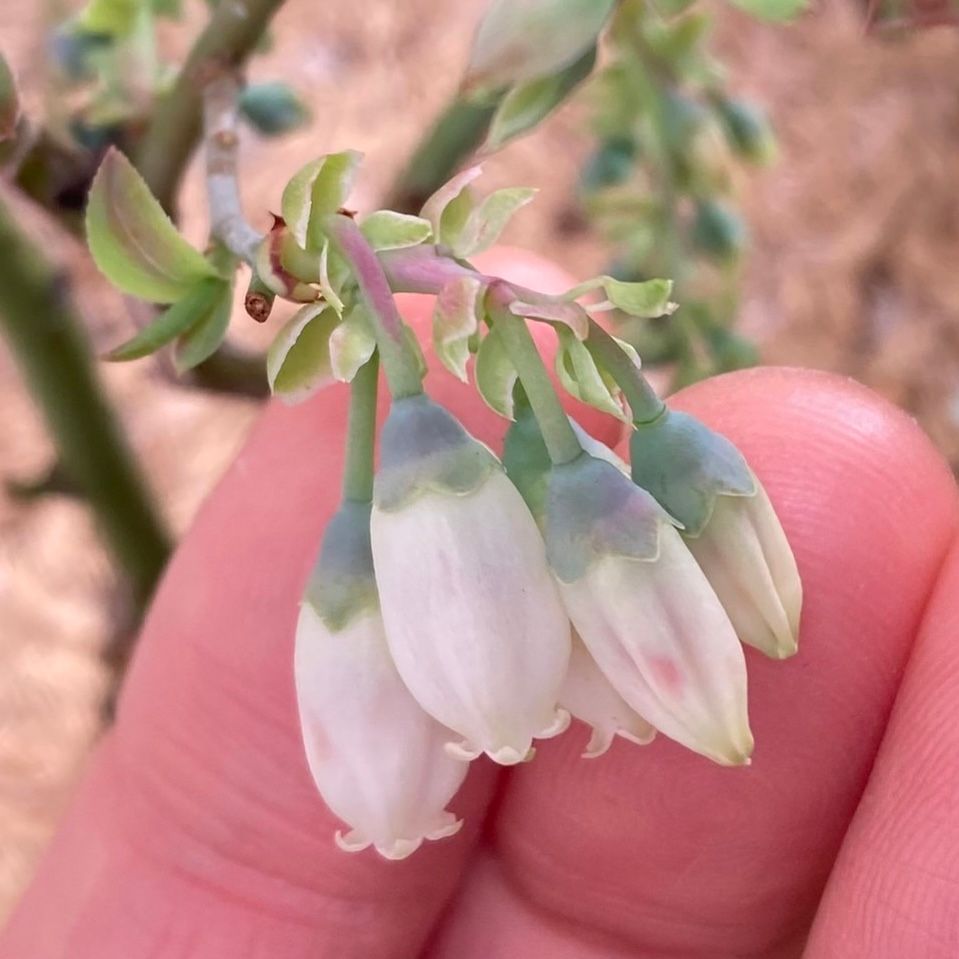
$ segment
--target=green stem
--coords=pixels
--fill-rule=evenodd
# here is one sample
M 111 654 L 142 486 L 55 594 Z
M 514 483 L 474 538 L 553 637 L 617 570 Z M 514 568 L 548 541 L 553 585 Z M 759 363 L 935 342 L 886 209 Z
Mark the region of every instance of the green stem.
M 666 408 L 663 402 L 632 360 L 609 333 L 593 320 L 590 320 L 588 337 L 586 341 L 597 359 L 601 362 L 622 390 L 630 407 L 634 423 L 638 425 L 650 423 L 659 417 Z
M 539 425 L 553 465 L 561 465 L 577 458 L 582 452 L 582 448 L 557 395 L 534 341 L 524 320 L 511 314 L 497 295 L 495 283 L 488 297 L 491 318 L 504 343 L 518 374 L 523 388 Z M 507 287 L 507 297 L 512 293 Z
M 130 581 L 138 604 L 142 607 L 149 598 L 170 554 L 170 541 L 138 467 L 99 384 L 82 324 L 66 296 L 63 279 L 46 263 L 40 250 L 21 235 L 8 211 L 0 205 L 0 243 L 5 259 L 0 291 L 0 325 L 30 391 L 41 410 L 65 471 L 90 503 L 109 548 Z
M 372 357 L 356 374 L 351 385 L 351 398 L 348 422 L 343 483 L 343 499 L 364 503 L 371 501 L 373 493 L 379 358 L 375 352 Z
M 447 182 L 468 157 L 479 147 L 485 138 L 497 106 L 496 102 L 479 104 L 456 97 L 448 104 L 419 144 L 390 191 L 385 206 L 398 212 L 417 213 L 428 198 L 442 185 Z
M 418 360 L 409 343 L 407 329 L 398 312 L 388 280 L 377 255 L 351 217 L 343 214 L 335 214 L 325 218 L 324 231 L 336 252 L 346 261 L 358 285 L 360 296 L 371 317 L 389 388 L 394 398 L 422 394 L 422 377 Z
M 195 42 L 184 65 L 171 89 L 156 103 L 151 122 L 137 150 L 137 166 L 154 194 L 168 211 L 172 209 L 182 175 L 200 136 L 203 90 L 209 80 L 224 70 L 238 68 L 260 40 L 271 18 L 282 5 L 283 0 L 222 0 L 216 7 L 206 28 Z

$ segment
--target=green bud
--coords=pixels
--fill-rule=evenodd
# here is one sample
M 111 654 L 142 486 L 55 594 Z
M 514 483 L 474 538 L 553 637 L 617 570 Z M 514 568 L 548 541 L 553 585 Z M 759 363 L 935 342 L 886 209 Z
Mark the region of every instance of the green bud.
M 631 137 L 620 136 L 605 140 L 600 147 L 587 162 L 580 175 L 579 184 L 581 190 L 591 192 L 624 182 L 631 176 L 635 167 L 637 152 L 637 145 Z
M 260 133 L 266 136 L 275 136 L 297 128 L 307 123 L 310 118 L 310 111 L 296 93 L 288 85 L 277 82 L 267 82 L 248 86 L 243 92 L 239 100 L 239 109 L 246 120 Z
M 752 496 L 756 491 L 755 481 L 741 453 L 730 441 L 687 414 L 667 409 L 656 421 L 636 427 L 631 438 L 631 466 L 633 481 L 651 494 L 669 514 L 681 522 L 685 535 L 696 536 L 701 532 L 711 516 L 717 495 Z
M 776 158 L 776 142 L 770 125 L 763 111 L 757 105 L 741 100 L 721 98 L 717 105 L 730 147 L 740 156 L 751 162 L 762 165 L 768 165 Z
M 697 202 L 691 237 L 694 247 L 709 257 L 720 262 L 730 262 L 738 258 L 747 240 L 747 232 L 744 224 L 739 217 L 725 206 L 714 200 L 702 200 Z

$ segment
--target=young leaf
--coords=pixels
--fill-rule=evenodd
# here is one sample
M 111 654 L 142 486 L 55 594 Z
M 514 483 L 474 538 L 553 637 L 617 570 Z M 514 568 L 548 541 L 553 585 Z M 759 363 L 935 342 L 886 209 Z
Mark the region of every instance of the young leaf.
M 733 4 L 748 13 L 759 18 L 772 21 L 784 21 L 791 20 L 806 8 L 808 0 L 732 0 Z
M 428 241 L 432 235 L 432 227 L 428 219 L 387 210 L 379 210 L 368 215 L 360 225 L 361 231 L 374 250 L 379 251 L 408 248 Z
M 613 0 L 494 0 L 476 32 L 464 84 L 465 89 L 479 95 L 554 74 L 576 61 L 594 44 L 615 4 Z
M 514 419 L 514 399 L 513 392 L 517 381 L 518 375 L 500 335 L 494 325 L 481 342 L 477 353 L 474 373 L 477 387 L 484 401 L 498 414 L 510 420 Z
M 616 308 L 631 316 L 643 318 L 653 318 L 674 313 L 678 305 L 670 301 L 673 284 L 672 280 L 662 279 L 653 279 L 641 282 L 626 282 L 607 276 L 602 278 L 602 284 L 608 299 Z
M 281 200 L 282 216 L 299 246 L 319 251 L 324 239 L 319 225 L 322 217 L 336 212 L 343 207 L 349 195 L 363 155 L 356 151 L 345 151 L 340 153 L 326 155 L 305 165 L 290 180 L 283 192 Z
M 578 399 L 625 422 L 629 420 L 614 396 L 610 385 L 602 374 L 587 346 L 564 328 L 558 328 L 559 344 L 555 362 L 557 374 L 565 390 Z
M 88 244 L 95 263 L 111 283 L 123 292 L 155 303 L 172 303 L 182 298 L 203 278 L 216 276 L 216 272 L 210 263 L 182 237 L 138 173 L 122 153 L 112 147 L 104 158 L 91 186 L 86 213 L 86 229 Z
M 538 191 L 534 188 L 523 188 L 519 187 L 498 190 L 488 196 L 472 213 L 459 238 L 454 240 L 452 246 L 455 254 L 464 257 L 471 256 L 484 251 L 493 246 L 511 218 L 519 209 L 529 203 Z
M 470 354 L 469 343 L 478 330 L 482 300 L 485 288 L 481 280 L 470 275 L 449 282 L 437 295 L 433 323 L 433 339 L 435 352 L 445 367 L 462 381 L 467 382 L 467 363 Z
M 365 307 L 358 303 L 348 311 L 341 322 L 331 333 L 329 343 L 331 370 L 335 379 L 348 383 L 352 381 L 358 371 L 372 356 L 376 347 L 375 339 L 371 322 Z
M 442 244 L 448 244 L 447 233 L 456 232 L 466 220 L 472 209 L 471 191 L 468 190 L 469 185 L 481 175 L 483 169 L 479 166 L 474 166 L 457 174 L 435 191 L 423 205 L 420 215 L 430 222 L 436 242 Z M 446 213 L 451 206 L 450 215 Z M 464 216 L 463 207 L 467 207 Z
M 267 354 L 267 376 L 272 392 L 288 403 L 297 403 L 333 380 L 330 352 L 330 337 L 339 321 L 336 311 L 324 304 L 310 304 L 299 309 L 277 335 Z
M 484 151 L 492 151 L 500 148 L 509 141 L 527 132 L 536 126 L 565 100 L 569 95 L 591 72 L 596 60 L 596 50 L 595 45 L 575 62 L 558 73 L 521 83 L 512 88 L 500 102 L 492 119 L 489 132 L 483 147 Z
M 20 115 L 20 102 L 16 82 L 5 58 L 0 53 L 0 142 L 13 138 L 15 134 Z
M 204 321 L 222 300 L 229 283 L 221 279 L 205 279 L 192 288 L 187 294 L 163 312 L 160 316 L 131 339 L 110 351 L 103 359 L 111 361 L 125 361 L 140 358 L 154 352 Z
M 207 360 L 218 349 L 226 335 L 232 311 L 233 299 L 233 290 L 232 283 L 222 282 L 220 295 L 211 305 L 207 313 L 181 335 L 174 344 L 173 355 L 174 365 L 178 373 L 185 373 Z
M 287 84 L 276 82 L 266 82 L 247 86 L 239 98 L 239 109 L 244 118 L 263 136 L 275 136 L 288 132 L 306 124 L 310 118 L 310 111 L 296 93 Z

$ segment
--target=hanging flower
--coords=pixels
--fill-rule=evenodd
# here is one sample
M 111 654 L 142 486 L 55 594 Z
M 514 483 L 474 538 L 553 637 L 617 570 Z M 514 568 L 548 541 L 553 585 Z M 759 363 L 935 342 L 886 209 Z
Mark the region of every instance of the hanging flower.
M 372 548 L 388 641 L 400 675 L 424 710 L 462 737 L 448 746 L 451 754 L 468 759 L 484 753 L 506 766 L 529 758 L 533 738 L 557 735 L 569 725 L 569 713 L 556 707 L 569 656 L 570 626 L 547 566 L 543 542 L 528 508 L 492 453 L 468 434 L 454 417 L 422 395 L 396 400 L 381 437 L 381 469 L 377 475 L 372 518 Z
M 794 556 L 766 492 L 732 442 L 686 414 L 668 411 L 656 422 L 638 427 L 631 438 L 633 479 L 651 493 L 683 526 L 683 536 L 722 602 L 741 641 L 774 658 L 785 658 L 797 653 L 802 586 Z
M 747 716 L 745 660 L 731 623 L 705 577 L 661 506 L 609 464 L 585 454 L 570 463 L 552 469 L 546 521 L 548 557 L 558 579 L 564 603 L 574 626 L 600 669 L 630 707 L 671 738 L 724 765 L 747 763 L 753 744 Z
M 317 787 L 330 810 L 352 828 L 335 834 L 336 843 L 346 851 L 359 851 L 371 845 L 386 859 L 402 859 L 414 852 L 424 841 L 454 835 L 463 823 L 445 808 L 466 776 L 467 764 L 450 757 L 443 748 L 451 733 L 422 710 L 401 680 L 390 655 L 373 584 L 369 539 L 369 504 L 346 503 L 329 526 L 320 559 L 300 610 L 295 641 L 294 670 L 298 705 L 308 763 Z
M 607 752 L 616 734 L 638 745 L 647 745 L 655 736 L 655 728 L 627 704 L 600 670 L 578 635 L 574 631 L 569 668 L 560 693 L 559 701 L 572 715 L 592 728 L 591 736 L 583 754 L 583 758 L 595 758 Z

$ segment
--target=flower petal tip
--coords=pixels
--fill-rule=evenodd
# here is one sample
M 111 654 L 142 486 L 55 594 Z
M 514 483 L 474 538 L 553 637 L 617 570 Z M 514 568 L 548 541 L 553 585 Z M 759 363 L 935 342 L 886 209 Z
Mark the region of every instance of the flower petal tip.
M 447 755 L 452 758 L 460 761 L 469 762 L 475 759 L 482 753 L 482 749 L 478 748 L 465 740 L 458 742 L 446 742 L 444 745 L 444 750 Z
M 561 708 L 557 708 L 552 722 L 546 727 L 538 733 L 536 738 L 541 738 L 545 739 L 554 737 L 559 735 L 566 731 L 569 727 L 571 722 L 571 715 L 568 710 Z
M 334 841 L 338 848 L 346 852 L 354 853 L 362 851 L 370 846 L 371 842 L 363 837 L 357 830 L 351 830 L 345 834 L 341 830 L 337 830 L 334 834 Z
M 392 844 L 376 845 L 376 851 L 384 858 L 393 861 L 398 861 L 407 858 L 415 852 L 420 846 L 424 840 L 420 839 L 396 839 Z
M 505 746 L 495 750 L 488 750 L 487 754 L 492 761 L 500 765 L 508 766 L 515 765 L 530 761 L 535 754 L 535 750 L 532 746 L 525 750 L 521 750 L 511 746 Z
M 426 838 L 430 840 L 438 840 L 450 837 L 454 835 L 460 831 L 464 823 L 464 819 L 458 819 L 452 814 L 447 812 L 437 826 L 426 833 Z

